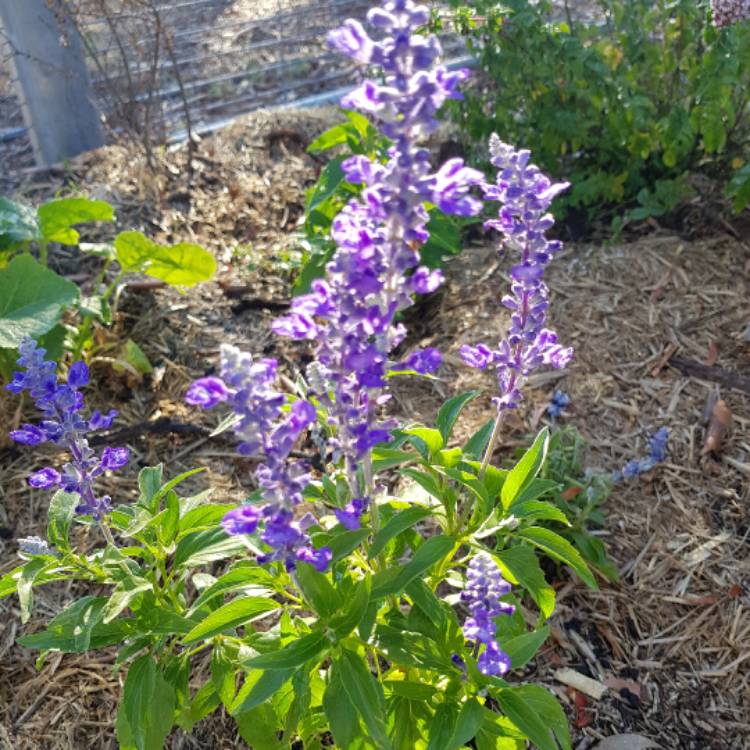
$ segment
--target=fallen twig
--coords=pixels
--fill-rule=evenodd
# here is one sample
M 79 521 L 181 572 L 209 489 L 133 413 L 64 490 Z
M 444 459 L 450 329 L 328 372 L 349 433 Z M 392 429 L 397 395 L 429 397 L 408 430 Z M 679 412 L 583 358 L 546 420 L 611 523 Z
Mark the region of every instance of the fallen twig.
M 750 379 L 730 370 L 715 366 L 710 366 L 688 358 L 676 356 L 670 359 L 668 364 L 687 376 L 718 383 L 750 395 Z

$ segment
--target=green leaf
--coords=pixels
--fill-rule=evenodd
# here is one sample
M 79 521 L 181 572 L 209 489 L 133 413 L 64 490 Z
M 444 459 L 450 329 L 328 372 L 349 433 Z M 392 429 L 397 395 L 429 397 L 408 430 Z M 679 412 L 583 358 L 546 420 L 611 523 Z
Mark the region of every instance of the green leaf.
M 546 625 L 538 629 L 503 641 L 501 645 L 502 649 L 511 658 L 512 668 L 517 669 L 523 667 L 534 657 L 541 646 L 547 638 L 549 634 L 549 627 Z
M 163 469 L 163 465 L 159 463 L 156 467 L 146 467 L 140 470 L 138 477 L 138 484 L 140 492 L 138 504 L 150 510 L 153 515 L 158 509 L 158 499 L 154 500 L 162 485 Z
M 351 651 L 343 649 L 338 656 L 334 658 L 334 668 L 338 670 L 342 685 L 351 703 L 362 718 L 377 746 L 382 750 L 390 750 L 391 744 L 386 733 L 385 710 L 385 702 L 382 688 L 379 683 L 375 680 L 363 658 Z
M 274 708 L 267 702 L 234 718 L 240 735 L 252 750 L 288 750 L 290 744 L 279 739 L 280 723 Z
M 38 213 L 42 237 L 46 242 L 57 242 L 61 244 L 74 246 L 78 243 L 80 234 L 71 227 L 77 224 L 98 221 L 113 221 L 114 215 L 112 206 L 104 201 L 80 197 L 53 200 L 39 206 Z
M 336 634 L 337 638 L 341 639 L 345 637 L 350 633 L 359 625 L 366 613 L 370 602 L 371 586 L 371 576 L 367 576 L 357 584 L 354 594 L 351 597 L 350 601 L 343 614 L 336 617 L 331 621 L 331 626 Z
M 544 688 L 532 684 L 499 689 L 495 695 L 503 711 L 520 730 L 541 750 L 570 750 L 571 743 L 566 716 L 556 699 Z
M 29 619 L 31 615 L 33 598 L 32 590 L 36 577 L 46 568 L 50 565 L 50 560 L 43 557 L 35 557 L 24 565 L 17 583 L 17 590 L 21 611 L 21 622 L 26 623 Z
M 124 272 L 141 272 L 163 281 L 172 286 L 191 287 L 198 283 L 210 280 L 215 274 L 217 266 L 213 255 L 198 244 L 182 243 L 171 246 L 161 246 L 135 230 L 119 233 L 114 242 L 118 260 Z
M 330 643 L 322 632 L 314 632 L 295 640 L 283 648 L 272 652 L 265 653 L 241 662 L 243 667 L 268 670 L 284 670 L 297 667 L 318 656 Z
M 230 504 L 220 504 L 207 504 L 199 506 L 186 511 L 179 521 L 178 534 L 178 538 L 200 530 L 212 529 L 219 525 L 224 516 L 230 511 L 236 508 L 238 505 Z
M 0 578 L 0 599 L 17 592 L 18 581 L 25 565 L 21 565 L 10 571 L 1 577 Z
M 336 146 L 347 142 L 348 132 L 348 124 L 339 124 L 325 131 L 314 140 L 307 148 L 307 152 L 313 154 L 322 153 L 331 149 Z
M 48 510 L 47 541 L 62 552 L 70 549 L 69 538 L 69 530 L 75 515 L 76 508 L 80 502 L 80 496 L 76 493 L 67 493 L 58 489 L 51 498 Z
M 46 630 L 19 638 L 18 643 L 27 648 L 33 649 L 61 651 L 67 653 L 81 653 L 93 649 L 119 643 L 130 633 L 131 627 L 127 622 L 121 620 L 105 625 L 101 623 L 102 612 L 108 601 L 106 597 L 86 596 L 76 601 L 50 621 Z
M 501 496 L 503 507 L 508 508 L 531 481 L 535 478 L 545 459 L 549 441 L 549 432 L 546 427 L 539 432 L 534 442 L 521 459 L 509 472 L 502 487 Z
M 203 591 L 192 605 L 190 612 L 196 611 L 216 597 L 237 591 L 243 591 L 245 595 L 260 596 L 271 596 L 272 592 L 269 587 L 274 586 L 274 578 L 270 572 L 256 563 L 249 561 L 240 561 Z
M 221 528 L 214 528 L 187 534 L 178 543 L 174 555 L 174 566 L 192 568 L 239 554 L 248 550 L 241 536 L 230 536 Z
M 436 535 L 428 539 L 420 545 L 409 562 L 397 568 L 397 572 L 394 576 L 388 571 L 387 577 L 377 573 L 373 580 L 372 598 L 376 598 L 399 593 L 413 580 L 424 573 L 437 562 L 453 551 L 455 543 L 453 538 L 443 535 Z
M 12 201 L 0 196 L 0 252 L 12 250 L 24 243 L 38 240 L 41 235 L 37 211 L 32 207 Z
M 192 643 L 196 641 L 208 639 L 227 630 L 233 629 L 240 625 L 259 619 L 272 610 L 280 608 L 280 604 L 272 599 L 257 597 L 241 597 L 225 604 L 210 614 L 184 637 L 184 643 Z
M 323 696 L 323 707 L 332 733 L 337 746 L 341 748 L 349 748 L 354 738 L 360 731 L 356 710 L 343 686 L 341 679 L 339 666 L 335 663 L 329 671 L 329 681 Z
M 256 674 L 248 677 L 229 708 L 229 713 L 235 717 L 264 703 L 274 695 L 291 677 L 294 672 L 293 668 L 284 670 L 268 670 L 264 671 L 258 670 Z
M 513 584 L 521 584 L 529 593 L 546 619 L 550 617 L 554 611 L 555 603 L 555 593 L 546 580 L 539 564 L 537 557 L 532 549 L 526 545 L 517 545 L 496 553 L 495 558 L 500 566 L 504 577 Z
M 145 375 L 153 372 L 153 367 L 147 356 L 133 339 L 127 339 L 121 346 L 118 353 L 118 358 L 129 365 L 140 375 Z
M 303 593 L 314 609 L 317 614 L 326 619 L 333 615 L 339 608 L 342 602 L 339 594 L 331 584 L 326 575 L 315 570 L 310 564 L 299 564 L 296 570 L 296 576 Z
M 516 536 L 527 541 L 543 551 L 548 555 L 570 566 L 588 586 L 596 590 L 598 586 L 596 580 L 578 551 L 565 539 L 559 535 L 547 529 L 539 527 L 528 527 L 517 531 Z
M 317 207 L 333 195 L 345 181 L 345 175 L 341 166 L 346 157 L 340 156 L 331 160 L 321 172 L 317 182 L 309 195 L 307 206 L 307 211 L 311 212 Z
M 107 603 L 102 614 L 102 622 L 106 624 L 115 619 L 137 596 L 146 591 L 152 590 L 152 584 L 143 578 L 129 577 L 121 581 L 114 590 Z
M 461 234 L 458 224 L 455 219 L 445 214 L 436 207 L 429 211 L 429 220 L 426 228 L 429 233 L 428 241 L 420 249 L 420 260 L 422 264 L 432 269 L 443 266 L 445 257 L 456 255 L 461 252 Z
M 457 718 L 457 714 L 453 705 L 442 703 L 435 712 L 434 717 L 428 728 L 429 742 L 427 746 L 427 750 L 441 750 L 448 747 L 448 743 L 453 733 L 453 728 Z
M 447 443 L 457 420 L 464 407 L 471 401 L 479 395 L 480 391 L 475 390 L 460 394 L 449 399 L 439 409 L 436 422 L 444 443 Z
M 444 447 L 444 439 L 442 433 L 432 428 L 420 426 L 413 426 L 415 427 L 406 428 L 402 430 L 404 434 L 418 438 L 426 447 L 430 455 L 434 455 Z
M 35 338 L 49 331 L 57 324 L 64 308 L 72 306 L 78 298 L 79 291 L 76 285 L 41 265 L 28 254 L 23 254 L 12 259 L 6 268 L 0 269 L 0 348 L 17 348 L 27 336 Z
M 446 615 L 440 601 L 425 582 L 419 578 L 414 578 L 405 589 L 406 594 L 411 598 L 414 603 L 431 621 L 437 627 L 442 628 Z
M 129 670 L 123 689 L 123 702 L 124 714 L 131 737 L 138 750 L 163 750 L 164 742 L 172 727 L 175 704 L 175 696 L 173 688 L 166 682 L 152 656 L 147 654 L 134 661 Z
M 463 450 L 466 457 L 480 460 L 489 442 L 495 423 L 494 419 L 487 422 L 477 431 L 471 436 L 465 445 Z
M 469 742 L 478 732 L 484 720 L 484 711 L 482 706 L 475 697 L 466 701 L 463 705 L 455 723 L 452 734 L 444 746 L 445 750 L 457 750 Z
M 382 528 L 374 537 L 368 551 L 368 559 L 372 560 L 379 555 L 389 541 L 431 514 L 430 510 L 426 508 L 418 506 L 412 506 L 394 515 Z
M 535 500 L 529 500 L 525 501 L 515 501 L 507 510 L 507 514 L 529 521 L 544 520 L 548 520 L 556 522 L 566 526 L 570 526 L 567 516 L 557 507 L 551 503 Z
M 372 460 L 373 473 L 376 474 L 386 469 L 401 465 L 401 464 L 414 461 L 419 456 L 411 451 L 404 451 L 380 446 L 373 449 Z

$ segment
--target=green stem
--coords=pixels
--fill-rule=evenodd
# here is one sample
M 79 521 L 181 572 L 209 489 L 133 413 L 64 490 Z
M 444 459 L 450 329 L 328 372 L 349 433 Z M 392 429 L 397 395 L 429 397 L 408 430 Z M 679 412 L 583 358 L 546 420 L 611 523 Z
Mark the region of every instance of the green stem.
M 490 462 L 493 453 L 500 433 L 504 416 L 504 411 L 500 410 L 498 413 L 491 436 L 484 454 L 479 474 L 479 479 L 482 479 Z
M 38 241 L 39 255 L 40 261 L 42 265 L 47 266 L 48 250 L 47 252 L 48 244 L 46 241 L 40 240 Z

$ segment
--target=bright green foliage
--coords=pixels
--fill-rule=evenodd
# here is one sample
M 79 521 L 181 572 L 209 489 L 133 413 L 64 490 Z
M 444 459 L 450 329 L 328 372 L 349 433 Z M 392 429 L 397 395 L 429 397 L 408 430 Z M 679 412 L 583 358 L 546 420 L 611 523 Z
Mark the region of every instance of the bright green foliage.
M 529 148 L 543 171 L 570 181 L 571 189 L 558 199 L 556 210 L 572 209 L 589 220 L 608 212 L 620 221 L 626 208 L 625 220 L 659 216 L 675 208 L 689 192 L 686 174 L 699 170 L 725 181 L 736 171 L 728 189 L 737 211 L 750 202 L 750 175 L 746 165 L 750 132 L 749 102 L 750 80 L 750 24 L 737 24 L 719 32 L 708 22 L 708 0 L 603 0 L 596 5 L 604 17 L 603 23 L 551 22 L 552 4 L 546 0 L 533 4 L 527 0 L 508 0 L 499 6 L 487 0 L 470 3 L 476 12 L 458 10 L 456 20 L 479 64 L 478 81 L 464 101 L 451 104 L 451 115 L 461 128 L 468 149 L 479 163 L 485 162 L 484 146 L 490 133 L 497 132 L 503 140 Z M 466 5 L 454 0 L 453 7 Z
M 16 348 L 26 336 L 37 337 L 49 331 L 57 324 L 64 309 L 72 306 L 78 298 L 78 289 L 76 285 L 41 265 L 30 254 L 24 254 L 15 257 L 6 268 L 0 270 L 0 348 Z
M 41 342 L 53 359 L 60 357 L 66 347 L 76 357 L 93 347 L 92 325 L 94 321 L 108 326 L 113 320 L 111 300 L 124 273 L 144 273 L 176 287 L 189 287 L 212 278 L 216 270 L 216 263 L 212 255 L 199 245 L 184 243 L 168 246 L 159 245 L 138 232 L 131 231 L 119 233 L 112 243 L 81 243 L 79 233 L 73 226 L 94 222 L 110 222 L 114 220 L 113 206 L 104 201 L 81 197 L 57 199 L 42 204 L 37 209 L 0 197 L 0 372 L 7 377 L 16 358 L 15 349 L 24 337 L 46 338 Z M 81 252 L 102 259 L 103 264 L 94 282 L 93 295 L 81 296 L 76 286 L 47 267 L 49 251 L 56 245 L 77 246 Z M 135 342 L 128 339 L 110 359 L 118 366 L 141 376 L 151 371 L 151 364 Z M 62 326 L 60 321 L 65 309 L 76 308 L 78 321 Z M 120 264 L 120 270 L 111 281 L 107 279 L 107 272 L 114 261 Z M 30 255 L 34 250 L 38 254 L 39 263 Z
M 81 580 L 108 594 L 79 598 L 50 622 L 47 628 L 19 640 L 27 648 L 75 653 L 117 644 L 117 669 L 127 670 L 116 726 L 119 745 L 127 750 L 160 750 L 174 725 L 188 730 L 222 705 L 236 722 L 238 734 L 256 748 L 322 747 L 327 733 L 345 750 L 457 750 L 468 747 L 522 750 L 528 740 L 541 750 L 570 750 L 571 743 L 563 711 L 547 690 L 482 674 L 460 626 L 467 613 L 458 607 L 467 563 L 481 549 L 491 554 L 514 589 L 506 599 L 538 614 L 531 628 L 520 612 L 497 619 L 497 638 L 517 670 L 532 661 L 550 632 L 545 623 L 554 610 L 554 591 L 545 580 L 537 555 L 542 554 L 564 563 L 593 588 L 597 584 L 578 550 L 567 540 L 568 520 L 553 501 L 562 485 L 547 469 L 559 450 L 544 429 L 514 467 L 482 469 L 475 452 L 483 439 L 471 438 L 469 451 L 450 442 L 462 409 L 477 393 L 452 397 L 439 411 L 436 429 L 417 424 L 396 433 L 395 441 L 375 452 L 375 462 L 398 472 L 400 492 L 378 498 L 370 513 L 371 527 L 350 531 L 329 517 L 307 530 L 316 546 L 330 545 L 334 562 L 324 574 L 301 562 L 290 573 L 280 561 L 259 567 L 249 538 L 228 537 L 218 523 L 231 506 L 209 503 L 209 492 L 183 498 L 176 492 L 192 471 L 167 481 L 160 465 L 141 470 L 138 501 L 117 506 L 105 520 L 109 542 L 87 554 L 79 553 L 70 535 L 75 524 L 89 521 L 74 517 L 76 496 L 58 492 L 50 504 L 48 535 L 53 551 L 29 557 L 25 564 L 0 579 L 0 597 L 17 592 L 24 617 L 31 615 L 33 587 L 57 580 Z M 335 473 L 308 486 L 307 498 L 331 509 L 342 502 Z M 210 673 L 192 674 L 195 653 L 210 649 Z
M 366 156 L 372 160 L 385 161 L 390 143 L 364 116 L 354 111 L 343 110 L 345 121 L 324 132 L 309 145 L 308 151 L 313 154 L 321 154 L 336 149 L 336 154 L 321 171 L 317 181 L 308 191 L 304 222 L 297 243 L 302 252 L 302 266 L 294 284 L 295 295 L 307 292 L 312 281 L 324 274 L 325 266 L 336 248 L 330 236 L 332 221 L 348 201 L 359 195 L 361 187 L 347 182 L 341 164 L 346 158 L 354 154 Z M 430 237 L 420 250 L 421 263 L 430 268 L 443 266 L 446 258 L 461 252 L 461 229 L 477 221 L 447 215 L 435 207 L 428 205 L 429 219 L 427 227 Z

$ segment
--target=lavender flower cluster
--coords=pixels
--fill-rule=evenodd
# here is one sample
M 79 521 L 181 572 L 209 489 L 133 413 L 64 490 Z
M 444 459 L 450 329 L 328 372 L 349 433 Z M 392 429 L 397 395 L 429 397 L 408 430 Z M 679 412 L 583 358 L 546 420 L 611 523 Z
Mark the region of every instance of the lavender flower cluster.
M 750 19 L 750 0 L 711 0 L 712 21 L 715 26 L 719 28 L 725 27 L 735 23 Z
M 548 209 L 553 199 L 568 187 L 568 183 L 552 183 L 530 160 L 529 150 L 516 150 L 493 134 L 490 142 L 491 162 L 498 170 L 496 185 L 485 186 L 486 198 L 501 202 L 498 219 L 486 222 L 485 226 L 497 229 L 504 237 L 503 245 L 520 251 L 520 260 L 511 269 L 511 293 L 502 298 L 502 304 L 512 312 L 508 336 L 494 350 L 483 344 L 462 346 L 460 354 L 469 366 L 481 369 L 492 367 L 497 371 L 500 395 L 496 400 L 498 411 L 517 408 L 522 398 L 522 386 L 530 374 L 542 364 L 549 364 L 556 368 L 564 368 L 572 357 L 572 349 L 559 346 L 555 333 L 545 327 L 548 304 L 548 289 L 542 279 L 545 268 L 561 247 L 560 242 L 547 239 L 546 232 L 555 222 Z
M 392 143 L 386 164 L 375 163 L 360 155 L 347 159 L 342 166 L 349 182 L 365 185 L 360 198 L 351 201 L 334 220 L 332 234 L 338 249 L 328 266 L 326 279 L 315 282 L 312 293 L 295 299 L 290 314 L 276 321 L 273 328 L 278 335 L 317 341 L 316 360 L 306 373 L 313 393 L 326 408 L 335 437 L 331 440 L 335 459 L 344 459 L 353 500 L 336 515 L 348 528 L 355 528 L 370 499 L 372 480 L 369 464 L 370 449 L 389 438 L 388 425 L 376 422 L 376 410 L 388 397 L 384 392 L 388 370 L 409 368 L 426 374 L 437 369 L 442 358 L 434 348 L 415 352 L 404 363 L 390 363 L 389 354 L 406 336 L 404 325 L 394 323 L 397 313 L 412 304 L 412 293 L 430 293 L 442 283 L 442 274 L 419 265 L 419 247 L 428 239 L 426 201 L 447 213 L 469 217 L 481 211 L 481 202 L 469 195 L 470 188 L 483 182 L 481 172 L 465 167 L 461 159 L 452 159 L 436 172 L 431 172 L 429 152 L 416 143 L 437 128 L 435 113 L 446 100 L 459 98 L 458 85 L 468 76 L 465 70 L 450 72 L 437 62 L 441 51 L 437 38 L 414 33 L 430 18 L 428 9 L 409 0 L 390 0 L 367 14 L 369 23 L 384 38 L 376 42 L 358 21 L 350 20 L 329 35 L 329 46 L 362 64 L 380 67 L 384 83 L 366 80 L 342 101 L 343 106 L 357 108 L 374 116 Z
M 510 657 L 502 651 L 496 639 L 496 618 L 505 615 L 511 615 L 515 610 L 513 605 L 499 599 L 510 592 L 511 586 L 503 577 L 499 568 L 490 555 L 482 551 L 473 557 L 467 569 L 467 584 L 460 597 L 467 605 L 472 615 L 465 620 L 462 630 L 466 638 L 475 643 L 475 656 L 484 645 L 484 648 L 478 656 L 478 668 L 483 674 L 491 676 L 502 676 L 511 669 Z
M 117 414 L 116 409 L 104 414 L 96 410 L 86 419 L 81 415 L 85 405 L 81 389 L 89 383 L 89 369 L 83 361 L 75 362 L 70 367 L 66 383 L 58 382 L 55 363 L 45 359 L 46 352 L 28 337 L 19 347 L 18 366 L 26 371 L 16 371 L 6 388 L 16 395 L 28 391 L 42 417 L 40 424 L 24 424 L 9 434 L 12 439 L 21 444 L 35 446 L 48 442 L 61 446 L 71 454 L 72 460 L 65 464 L 61 473 L 51 466 L 30 474 L 28 481 L 32 487 L 43 489 L 59 487 L 68 492 L 78 494 L 81 499 L 76 511 L 99 519 L 110 510 L 110 496 L 96 496 L 94 481 L 106 471 L 121 469 L 129 459 L 127 447 L 106 447 L 99 456 L 89 445 L 87 435 L 91 432 L 109 428 Z
M 222 522 L 223 527 L 229 535 L 252 534 L 263 524 L 260 538 L 272 551 L 257 558 L 261 564 L 281 559 L 288 570 L 292 570 L 298 561 L 308 562 L 321 571 L 326 569 L 332 556 L 329 548 L 314 549 L 306 531 L 316 520 L 308 513 L 297 519 L 295 510 L 302 500 L 302 493 L 310 479 L 306 464 L 300 460 L 290 460 L 290 454 L 300 434 L 316 420 L 316 410 L 309 402 L 301 400 L 288 404 L 287 396 L 273 389 L 277 374 L 277 361 L 273 359 L 254 360 L 252 356 L 232 346 L 224 345 L 221 349 L 220 377 L 213 376 L 199 379 L 189 388 L 185 398 L 189 404 L 209 408 L 227 401 L 238 418 L 232 429 L 240 440 L 238 451 L 242 455 L 262 458 L 263 462 L 254 471 L 265 505 L 245 505 L 226 514 Z
M 636 477 L 651 470 L 658 464 L 666 460 L 669 434 L 668 428 L 663 426 L 649 439 L 649 455 L 639 459 L 633 459 L 627 462 L 621 471 L 614 472 L 613 477 L 613 481 L 618 481 Z

